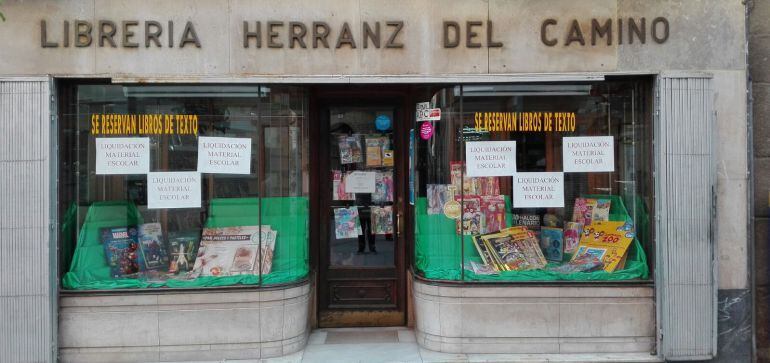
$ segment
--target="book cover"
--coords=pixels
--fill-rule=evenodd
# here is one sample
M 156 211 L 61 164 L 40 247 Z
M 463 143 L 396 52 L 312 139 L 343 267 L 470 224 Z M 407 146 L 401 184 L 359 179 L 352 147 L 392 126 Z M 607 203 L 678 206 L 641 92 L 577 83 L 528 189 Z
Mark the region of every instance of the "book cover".
M 590 254 L 584 254 L 564 264 L 554 267 L 548 269 L 552 271 L 566 274 L 570 273 L 583 272 L 590 272 L 602 269 L 603 264 L 600 258 Z
M 427 214 L 432 215 L 439 214 L 443 213 L 444 206 L 446 202 L 450 200 L 450 194 L 448 189 L 449 185 L 443 184 L 427 184 L 427 193 L 428 201 Z
M 370 215 L 371 221 L 371 225 L 372 233 L 377 235 L 381 235 L 392 234 L 394 230 L 393 221 L 392 210 L 392 206 L 383 206 L 385 207 L 372 206 Z
M 512 236 L 513 240 L 519 245 L 521 250 L 524 251 L 524 256 L 531 268 L 538 269 L 543 268 L 547 263 L 534 232 L 530 231 L 526 226 L 515 226 L 513 227 L 509 227 L 500 231 L 500 233 L 504 233 Z
M 200 232 L 173 232 L 169 234 L 168 243 L 170 255 L 168 272 L 172 274 L 184 273 L 192 270 L 200 241 Z
M 357 135 L 347 136 L 339 136 L 339 141 L 340 163 L 345 164 L 358 163 L 363 162 L 361 144 L 360 139 Z
M 355 200 L 355 193 L 345 193 L 345 183 L 342 171 L 338 170 L 332 170 L 332 194 L 333 200 Z
M 481 197 L 481 208 L 484 215 L 484 228 L 482 233 L 492 233 L 500 231 L 502 229 L 506 228 L 505 207 L 505 201 L 503 196 L 499 195 L 488 195 Z
M 385 172 L 377 172 L 375 178 L 375 193 L 372 194 L 371 199 L 373 203 L 381 203 L 392 202 L 394 194 L 393 186 L 393 175 L 392 171 L 387 171 Z
M 277 231 L 271 229 L 270 226 L 263 226 L 261 233 L 262 234 L 260 243 L 261 249 L 261 254 L 260 267 L 258 268 L 263 275 L 271 273 L 273 261 L 276 241 L 277 241 Z
M 575 222 L 565 222 L 565 226 L 563 230 L 564 234 L 564 253 L 570 254 L 574 254 L 577 249 L 579 243 L 582 232 L 583 227 L 581 223 Z
M 545 256 L 546 260 L 556 262 L 561 262 L 564 256 L 564 240 L 563 231 L 561 228 L 549 227 L 541 227 L 540 244 Z
M 383 149 L 382 154 L 382 166 L 393 166 L 394 164 L 394 151 L 390 149 Z
M 374 136 L 365 136 L 366 154 L 366 167 L 377 167 L 382 166 L 382 138 Z
M 484 229 L 484 215 L 481 209 L 481 202 L 479 198 L 475 197 L 468 197 L 461 200 L 462 210 L 463 210 L 462 217 L 456 221 L 456 233 L 466 235 L 476 235 L 481 234 Z
M 168 267 L 168 257 L 167 252 L 162 241 L 163 240 L 162 229 L 160 223 L 147 223 L 139 226 L 138 232 L 140 255 L 140 270 L 144 271 L 162 269 Z
M 258 251 L 258 245 L 252 244 L 237 246 L 235 249 L 233 261 L 230 267 L 230 271 L 231 275 L 246 274 L 252 274 L 255 267 Z
M 591 217 L 592 222 L 595 221 L 609 221 L 609 216 L 611 204 L 611 200 L 607 199 L 596 199 L 596 203 L 592 210 Z
M 604 265 L 604 270 L 611 273 L 620 267 L 634 238 L 634 230 L 633 225 L 629 222 L 607 221 L 597 221 L 592 224 L 584 226 L 577 252 L 573 255 L 573 259 L 587 254 L 601 259 Z
M 138 232 L 136 227 L 122 227 L 102 228 L 100 231 L 106 261 L 110 268 L 111 277 L 119 278 L 126 277 L 138 273 L 140 269 L 138 257 L 139 253 Z
M 359 217 L 358 208 L 354 206 L 349 208 L 334 208 L 335 231 L 335 235 L 337 239 L 357 238 L 362 232 Z
M 612 200 L 606 199 L 576 198 L 573 213 L 572 221 L 580 223 L 585 226 L 593 223 L 593 221 L 609 221 L 609 213 Z
M 450 179 L 451 185 L 453 185 L 458 194 L 462 191 L 463 183 L 462 184 L 463 176 L 463 169 L 464 164 L 460 161 L 451 161 L 450 164 Z
M 486 196 L 495 196 L 500 195 L 500 191 L 499 178 L 497 177 L 478 177 L 479 185 L 480 189 L 478 194 Z
M 472 240 L 473 244 L 477 251 L 484 265 L 490 266 L 498 271 L 501 271 L 500 267 L 497 265 L 496 261 L 493 257 L 488 247 L 485 243 L 480 236 L 472 236 Z
M 254 249 L 258 248 L 260 233 L 263 227 L 257 226 L 236 226 L 238 227 L 206 228 L 202 232 L 200 245 L 193 269 L 194 275 L 207 276 L 227 276 L 233 274 L 231 269 L 236 256 L 236 252 L 240 247 L 247 246 Z M 236 271 L 237 273 L 241 274 L 245 271 Z M 253 270 L 248 273 L 254 273 Z

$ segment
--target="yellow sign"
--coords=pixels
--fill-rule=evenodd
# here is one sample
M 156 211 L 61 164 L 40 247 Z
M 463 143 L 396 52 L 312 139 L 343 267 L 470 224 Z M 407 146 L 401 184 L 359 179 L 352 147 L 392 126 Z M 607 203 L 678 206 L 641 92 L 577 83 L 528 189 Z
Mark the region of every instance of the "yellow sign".
M 499 132 L 574 132 L 576 129 L 576 117 L 574 112 L 476 112 L 474 115 L 474 122 L 476 131 Z
M 91 114 L 91 127 L 90 131 L 91 135 L 198 135 L 198 115 L 164 114 Z

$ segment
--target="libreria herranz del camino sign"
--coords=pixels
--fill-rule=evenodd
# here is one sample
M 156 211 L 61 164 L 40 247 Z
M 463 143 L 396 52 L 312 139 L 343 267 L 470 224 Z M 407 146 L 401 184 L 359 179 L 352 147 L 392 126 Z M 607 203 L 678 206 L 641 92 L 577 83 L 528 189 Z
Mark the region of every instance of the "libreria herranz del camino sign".
M 348 22 L 333 26 L 324 21 L 301 22 L 297 21 L 244 21 L 239 35 L 243 48 L 298 48 L 305 49 L 330 48 L 397 49 L 406 47 L 402 34 L 407 24 L 401 20 L 385 20 L 381 21 L 365 21 L 352 25 Z M 118 21 L 105 19 L 93 22 L 86 20 L 64 20 L 54 25 L 47 20 L 40 20 L 40 45 L 44 48 L 74 47 L 78 48 L 99 47 L 124 48 L 157 47 L 178 48 L 203 46 L 193 21 L 177 24 L 173 21 L 162 22 L 153 20 L 124 20 Z M 591 19 L 583 22 L 573 19 L 564 21 L 553 18 L 544 19 L 540 26 L 540 42 L 546 46 L 610 46 L 614 44 L 631 44 L 664 43 L 669 39 L 670 25 L 667 18 L 626 17 L 618 18 Z M 472 20 L 463 22 L 444 20 L 441 25 L 441 48 L 499 48 L 505 46 L 505 34 L 496 34 L 492 21 Z

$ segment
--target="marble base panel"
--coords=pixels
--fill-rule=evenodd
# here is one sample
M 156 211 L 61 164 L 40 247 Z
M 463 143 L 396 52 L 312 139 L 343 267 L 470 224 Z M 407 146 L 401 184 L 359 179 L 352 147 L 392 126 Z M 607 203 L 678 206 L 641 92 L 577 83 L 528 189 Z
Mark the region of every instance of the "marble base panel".
M 624 352 L 655 353 L 655 306 L 652 286 L 606 287 L 584 287 L 470 286 L 456 286 L 436 285 L 415 279 L 413 283 L 415 314 L 415 330 L 418 344 L 427 349 L 450 353 L 605 353 Z
M 227 290 L 213 291 L 94 295 L 71 295 L 61 297 L 59 315 L 59 353 L 61 362 L 138 362 L 219 361 L 233 359 L 257 359 L 281 356 L 300 351 L 305 347 L 309 330 L 308 315 L 310 308 L 310 283 L 298 286 L 267 290 Z

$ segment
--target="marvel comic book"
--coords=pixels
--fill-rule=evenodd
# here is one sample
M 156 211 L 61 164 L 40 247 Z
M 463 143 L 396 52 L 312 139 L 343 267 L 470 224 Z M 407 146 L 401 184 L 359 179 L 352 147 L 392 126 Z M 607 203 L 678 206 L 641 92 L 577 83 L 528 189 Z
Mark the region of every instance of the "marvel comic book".
M 138 234 L 137 228 L 132 226 L 124 227 L 100 228 L 100 232 L 106 261 L 110 268 L 110 273 L 113 278 L 121 278 L 137 274 L 140 270 Z

